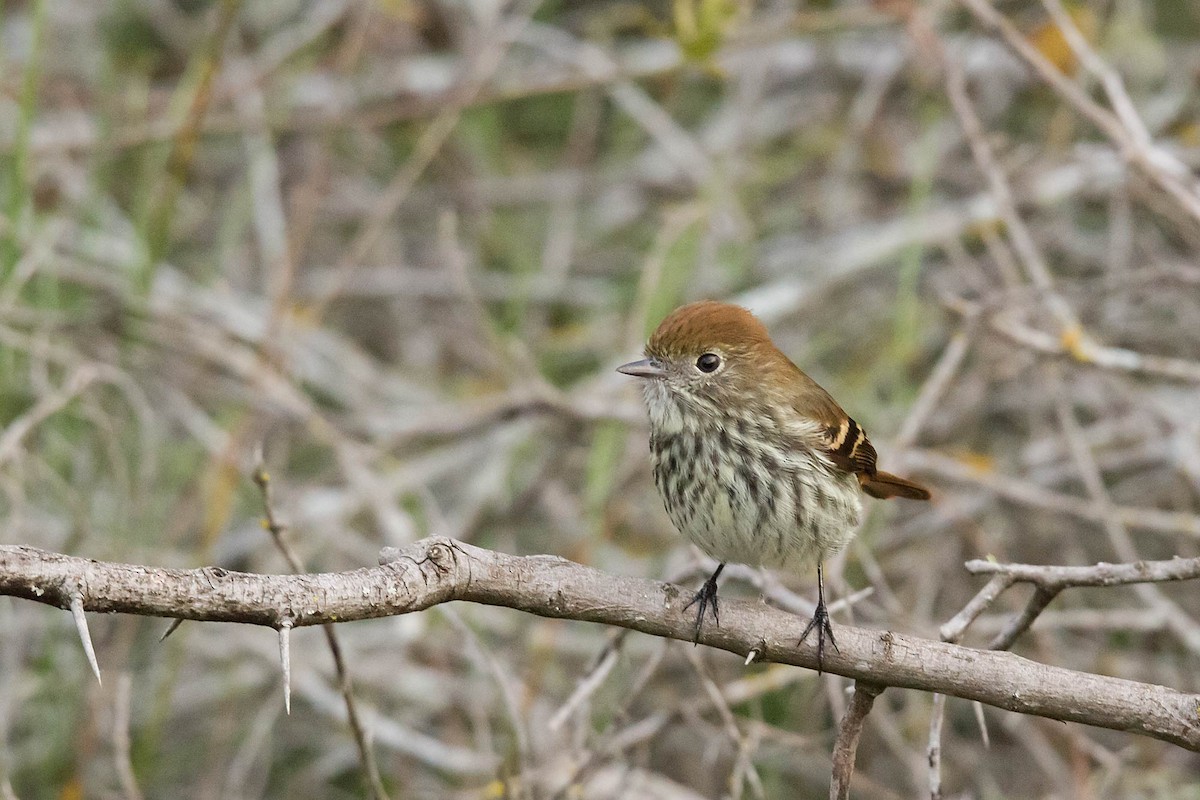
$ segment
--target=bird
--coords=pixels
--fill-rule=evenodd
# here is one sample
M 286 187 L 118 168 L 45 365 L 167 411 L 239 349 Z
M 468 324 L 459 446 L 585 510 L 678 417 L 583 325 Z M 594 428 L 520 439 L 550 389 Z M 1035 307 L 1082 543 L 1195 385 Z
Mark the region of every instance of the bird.
M 862 518 L 862 497 L 928 500 L 931 492 L 920 484 L 877 469 L 877 454 L 862 426 L 847 414 L 831 395 L 776 348 L 765 325 L 746 308 L 710 299 L 678 307 L 665 318 L 649 338 L 642 359 L 618 367 L 618 372 L 640 379 L 649 419 L 649 444 L 654 481 L 673 526 L 719 564 L 683 610 L 698 606 L 692 640 L 697 643 L 708 612 L 719 627 L 717 580 L 728 562 L 796 571 L 817 567 L 817 605 L 800 638 L 801 644 L 816 631 L 818 671 L 823 669 L 826 639 L 838 650 L 825 601 L 823 563 L 850 542 Z

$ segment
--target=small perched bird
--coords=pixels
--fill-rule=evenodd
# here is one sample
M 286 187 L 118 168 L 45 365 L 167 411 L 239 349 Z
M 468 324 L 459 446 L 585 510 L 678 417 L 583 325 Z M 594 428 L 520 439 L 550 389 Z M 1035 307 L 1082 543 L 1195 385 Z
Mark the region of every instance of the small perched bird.
M 617 371 L 642 379 L 650 424 L 650 450 L 655 482 L 671 521 L 681 533 L 720 563 L 685 609 L 698 604 L 694 638 L 697 642 L 707 610 L 719 626 L 717 580 L 727 561 L 797 570 L 817 565 L 818 600 L 815 612 L 799 638 L 802 643 L 815 628 L 818 639 L 818 668 L 823 662 L 825 638 L 837 649 L 824 598 L 822 563 L 850 541 L 861 518 L 861 493 L 882 499 L 897 497 L 927 501 L 931 495 L 924 487 L 876 468 L 876 452 L 862 429 L 829 394 L 775 347 L 764 325 L 746 309 L 721 302 L 705 301 L 682 306 L 664 319 L 648 341 L 644 359 L 620 366 Z

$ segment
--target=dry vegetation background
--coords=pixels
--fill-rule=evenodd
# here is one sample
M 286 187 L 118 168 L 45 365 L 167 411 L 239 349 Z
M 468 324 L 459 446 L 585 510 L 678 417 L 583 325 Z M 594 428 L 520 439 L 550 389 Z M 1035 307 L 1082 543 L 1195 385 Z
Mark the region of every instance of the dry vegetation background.
M 933 505 L 873 504 L 862 533 L 835 570 L 834 596 L 857 598 L 840 620 L 933 637 L 984 582 L 961 569 L 968 558 L 1070 564 L 1200 555 L 1200 219 L 1190 167 L 1200 165 L 1200 10 L 1189 0 L 1107 0 L 1064 10 L 1102 63 L 1083 63 L 1055 21 L 1057 2 L 1002 2 L 996 11 L 1065 81 L 1051 87 L 986 22 L 985 0 L 958 3 L 768 2 L 256 2 L 43 0 L 5 4 L 0 31 L 0 541 L 141 564 L 289 571 L 261 524 L 261 498 L 251 476 L 260 442 L 292 544 L 312 572 L 373 565 L 379 549 L 437 532 L 510 553 L 555 553 L 613 572 L 698 582 L 700 564 L 669 527 L 648 472 L 643 412 L 631 381 L 613 373 L 667 310 L 689 298 L 729 297 L 760 310 L 782 346 L 873 432 L 883 463 L 935 487 Z M 825 797 L 846 681 L 790 667 L 744 666 L 731 654 L 494 608 L 452 605 L 338 628 L 386 789 L 393 798 Z M 322 635 L 312 628 L 292 634 L 293 713 L 284 716 L 275 635 L 257 627 L 187 623 L 161 645 L 162 619 L 92 618 L 104 685 L 94 683 L 67 613 L 0 600 L 0 797 L 363 797 L 366 784 Z M 941 743 L 946 798 L 1198 798 L 1198 756 L 1158 741 L 984 709 L 987 744 L 971 704 L 951 699 Z M 1014 649 L 1038 661 L 1200 691 L 1200 600 L 1188 584 L 1064 592 Z M 891 689 L 877 701 L 860 746 L 855 797 L 929 797 L 930 695 Z M 969 630 L 966 643 L 983 646 L 1028 596 L 1015 588 Z M 761 578 L 736 570 L 722 592 L 756 598 Z M 1078 98 L 1118 112 L 1113 131 L 1086 119 Z M 806 599 L 810 576 L 778 576 Z

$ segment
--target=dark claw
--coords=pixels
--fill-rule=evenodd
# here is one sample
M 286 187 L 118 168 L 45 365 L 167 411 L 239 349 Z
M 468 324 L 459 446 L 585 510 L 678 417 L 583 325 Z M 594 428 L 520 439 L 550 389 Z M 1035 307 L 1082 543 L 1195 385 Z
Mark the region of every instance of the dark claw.
M 706 612 L 711 606 L 711 613 L 715 623 L 719 628 L 719 608 L 717 579 L 725 566 L 721 563 L 684 608 L 684 612 L 697 603 L 699 606 L 694 628 L 693 644 L 697 646 Z
M 826 637 L 836 652 L 841 653 L 836 642 L 824 599 L 823 582 L 823 566 L 819 562 L 817 567 L 818 587 L 818 601 L 813 616 L 803 631 L 799 641 L 801 645 L 815 628 L 818 636 L 817 649 L 818 674 L 823 673 L 823 661 Z
M 819 674 L 823 673 L 823 661 L 826 638 L 835 650 L 840 653 L 833 631 L 825 603 L 821 598 L 813 615 L 801 635 L 799 642 L 803 643 L 815 628 L 817 635 L 817 661 Z

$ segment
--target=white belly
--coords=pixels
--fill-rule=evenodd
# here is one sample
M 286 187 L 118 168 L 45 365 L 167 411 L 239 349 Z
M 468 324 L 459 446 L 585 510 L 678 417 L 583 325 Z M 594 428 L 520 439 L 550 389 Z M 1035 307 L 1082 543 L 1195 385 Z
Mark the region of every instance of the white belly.
M 838 471 L 816 453 L 802 449 L 782 452 L 757 448 L 740 441 L 740 458 L 724 458 L 712 433 L 677 433 L 654 452 L 655 477 L 667 511 L 676 527 L 702 550 L 719 561 L 784 568 L 799 571 L 835 554 L 853 537 L 861 518 L 861 490 L 855 476 Z

